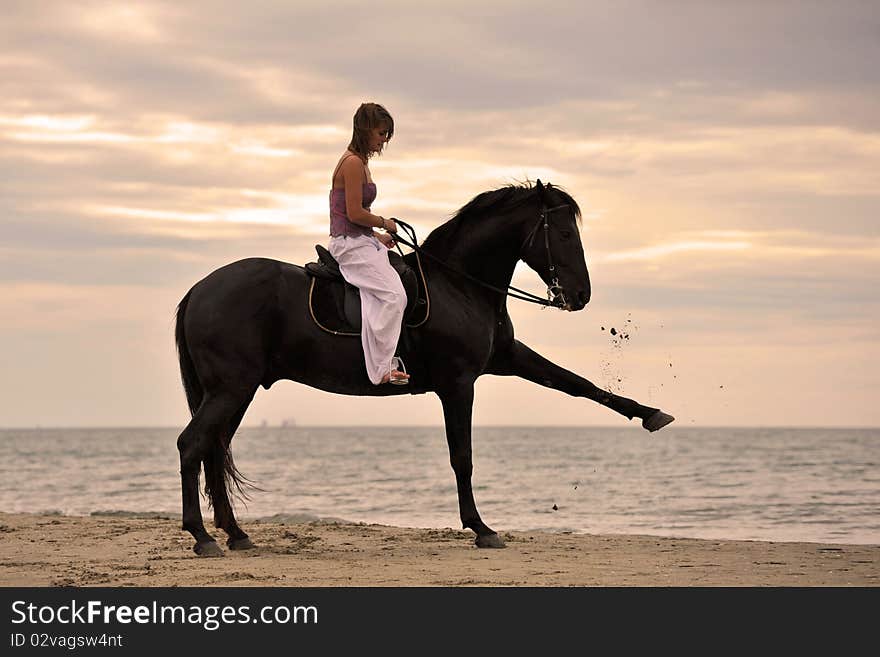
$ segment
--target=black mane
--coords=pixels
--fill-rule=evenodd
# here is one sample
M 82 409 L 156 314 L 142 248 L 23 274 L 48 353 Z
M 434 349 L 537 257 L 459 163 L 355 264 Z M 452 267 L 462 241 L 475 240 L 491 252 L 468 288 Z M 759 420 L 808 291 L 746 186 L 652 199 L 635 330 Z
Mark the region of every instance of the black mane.
M 513 209 L 528 202 L 536 197 L 538 193 L 537 188 L 529 180 L 523 183 L 506 185 L 497 189 L 484 192 L 476 196 L 456 212 L 452 218 L 432 231 L 424 241 L 423 246 L 444 242 L 453 237 L 461 226 L 485 216 Z M 580 208 L 574 199 L 560 187 L 549 184 L 544 185 L 545 189 L 559 197 L 561 203 L 569 204 L 573 210 L 579 223 L 581 216 Z

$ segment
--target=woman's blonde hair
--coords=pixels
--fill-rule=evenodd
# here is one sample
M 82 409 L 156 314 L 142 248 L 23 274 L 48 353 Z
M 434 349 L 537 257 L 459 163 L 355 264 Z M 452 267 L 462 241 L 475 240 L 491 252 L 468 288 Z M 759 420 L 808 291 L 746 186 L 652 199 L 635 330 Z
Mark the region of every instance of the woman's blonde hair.
M 387 139 L 391 138 L 394 132 L 394 121 L 389 112 L 381 105 L 374 103 L 362 103 L 354 115 L 353 120 L 353 132 L 351 141 L 348 147 L 351 151 L 360 155 L 362 159 L 367 160 L 374 154 L 380 154 L 384 148 L 383 142 L 378 151 L 371 151 L 369 145 L 370 131 L 375 128 L 387 127 L 388 133 Z

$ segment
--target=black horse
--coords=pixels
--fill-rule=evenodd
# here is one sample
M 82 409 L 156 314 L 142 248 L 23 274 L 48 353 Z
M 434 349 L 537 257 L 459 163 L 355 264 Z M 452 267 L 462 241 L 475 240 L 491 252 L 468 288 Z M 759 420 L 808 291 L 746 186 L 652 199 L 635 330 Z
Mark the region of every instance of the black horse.
M 653 432 L 672 421 L 672 416 L 604 390 L 543 358 L 515 338 L 504 295 L 519 259 L 525 261 L 547 284 L 556 305 L 570 311 L 581 310 L 590 300 L 591 287 L 578 227 L 581 209 L 559 186 L 536 184 L 511 185 L 477 195 L 451 219 L 433 231 L 420 247 L 424 256 L 418 261 L 429 287 L 430 315 L 419 327 L 403 329 L 408 348 L 404 360 L 412 377 L 409 386 L 373 385 L 368 381 L 360 339 L 333 335 L 317 326 L 309 312 L 310 281 L 303 267 L 264 258 L 246 258 L 218 269 L 193 286 L 178 305 L 175 334 L 182 378 L 192 418 L 178 439 L 181 466 L 183 526 L 197 540 L 193 550 L 200 555 L 220 556 L 223 552 L 204 526 L 199 503 L 199 471 L 204 464 L 206 493 L 213 508 L 215 526 L 227 532 L 229 549 L 246 549 L 254 546 L 236 522 L 230 501 L 233 487 L 241 494 L 248 483 L 235 468 L 230 451 L 230 442 L 259 386 L 268 387 L 285 378 L 327 391 L 347 395 L 394 395 L 433 392 L 441 399 L 451 463 L 456 478 L 462 526 L 474 530 L 478 547 L 504 547 L 500 537 L 479 517 L 472 490 L 472 409 L 475 380 L 482 375 L 517 376 L 570 395 L 589 398 L 630 419 L 640 418 L 644 427 Z M 416 253 L 408 253 L 403 259 L 416 268 Z

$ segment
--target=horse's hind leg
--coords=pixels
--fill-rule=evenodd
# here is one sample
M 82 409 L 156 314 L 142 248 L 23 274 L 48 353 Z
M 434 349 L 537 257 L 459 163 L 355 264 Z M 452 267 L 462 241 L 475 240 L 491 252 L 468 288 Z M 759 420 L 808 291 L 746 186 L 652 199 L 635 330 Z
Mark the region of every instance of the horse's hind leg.
M 210 487 L 212 504 L 214 511 L 214 525 L 228 533 L 227 546 L 234 550 L 250 549 L 255 547 L 245 532 L 239 527 L 234 514 L 225 483 L 225 477 L 223 455 L 231 461 L 231 456 L 228 452 L 230 444 L 253 397 L 252 393 L 235 413 L 223 438 L 223 452 L 210 451 L 204 460 L 206 482 L 212 482 Z
M 181 434 L 177 442 L 180 454 L 182 497 L 182 528 L 190 532 L 196 541 L 193 551 L 202 556 L 222 556 L 222 551 L 214 539 L 205 529 L 200 506 L 198 477 L 201 464 L 214 450 L 215 445 L 227 443 L 225 432 L 228 428 L 231 420 L 240 408 L 241 400 L 240 396 L 224 394 L 214 395 L 205 395 L 202 403 L 190 422 Z

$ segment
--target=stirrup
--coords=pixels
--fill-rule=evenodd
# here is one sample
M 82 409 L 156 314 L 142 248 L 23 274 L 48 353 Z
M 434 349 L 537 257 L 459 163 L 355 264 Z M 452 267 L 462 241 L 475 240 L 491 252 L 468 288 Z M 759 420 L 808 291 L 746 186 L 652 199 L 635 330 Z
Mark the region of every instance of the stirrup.
M 407 374 L 405 366 L 401 358 L 396 356 L 392 358 L 392 372 L 389 376 L 389 380 L 388 382 L 394 385 L 409 385 L 409 378 L 402 376 L 396 376 L 393 374 L 393 370 L 397 370 L 403 374 Z

